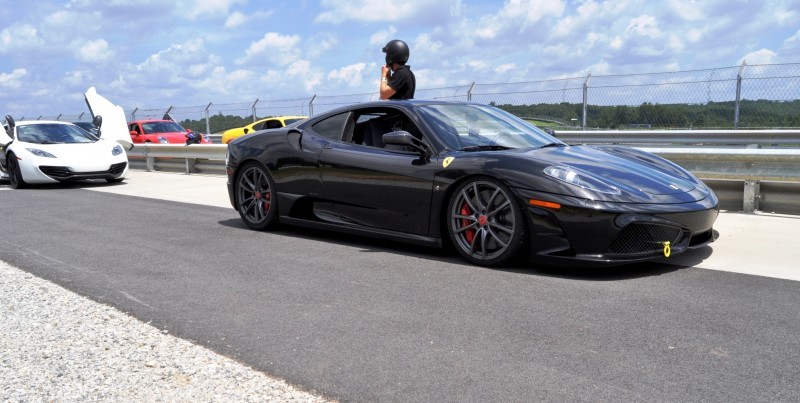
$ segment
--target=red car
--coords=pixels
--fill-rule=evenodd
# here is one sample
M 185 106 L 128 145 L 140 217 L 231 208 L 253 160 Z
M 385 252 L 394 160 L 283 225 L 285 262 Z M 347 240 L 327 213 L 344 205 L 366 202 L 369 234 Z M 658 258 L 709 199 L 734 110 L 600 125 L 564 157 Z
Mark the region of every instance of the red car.
M 167 120 L 137 120 L 129 123 L 129 128 L 131 137 L 134 143 L 138 143 L 187 144 L 187 138 L 199 136 L 199 143 L 211 143 L 206 137 L 198 133 L 184 128 L 175 121 Z M 194 144 L 198 141 L 192 141 Z

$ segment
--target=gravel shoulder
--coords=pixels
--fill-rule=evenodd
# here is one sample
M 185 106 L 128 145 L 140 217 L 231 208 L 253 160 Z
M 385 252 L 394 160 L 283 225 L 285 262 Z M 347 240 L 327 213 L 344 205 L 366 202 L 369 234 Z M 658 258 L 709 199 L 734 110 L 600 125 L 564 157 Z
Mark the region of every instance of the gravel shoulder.
M 327 402 L 324 398 L 308 393 L 207 349 L 170 335 L 111 307 L 97 303 L 0 261 L 0 395 L 3 401 L 146 401 Z

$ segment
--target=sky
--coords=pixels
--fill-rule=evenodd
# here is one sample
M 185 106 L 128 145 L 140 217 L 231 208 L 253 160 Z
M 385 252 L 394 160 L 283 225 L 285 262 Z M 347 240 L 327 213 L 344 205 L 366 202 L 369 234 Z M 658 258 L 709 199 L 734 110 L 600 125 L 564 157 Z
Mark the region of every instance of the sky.
M 88 111 L 82 94 L 90 87 L 125 109 L 218 104 L 369 93 L 377 93 L 384 56 L 380 49 L 391 39 L 403 39 L 411 49 L 409 64 L 416 75 L 418 90 L 473 84 L 510 83 L 575 77 L 696 70 L 754 64 L 800 63 L 800 0 L 438 0 L 290 0 L 66 0 L 0 0 L 0 71 L 0 113 L 15 116 L 53 116 Z

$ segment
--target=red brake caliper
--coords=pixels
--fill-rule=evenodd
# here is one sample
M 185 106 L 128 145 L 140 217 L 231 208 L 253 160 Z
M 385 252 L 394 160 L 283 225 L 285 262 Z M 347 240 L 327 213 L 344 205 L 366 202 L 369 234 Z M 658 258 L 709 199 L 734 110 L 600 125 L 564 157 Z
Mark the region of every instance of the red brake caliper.
M 472 244 L 475 236 L 475 229 L 468 229 L 464 231 L 466 239 L 468 243 Z M 470 215 L 471 212 L 467 204 L 468 203 L 463 203 L 460 213 L 465 216 Z M 462 228 L 469 225 L 469 221 L 466 219 L 461 219 Z
M 263 202 L 264 210 L 266 213 L 269 209 L 270 205 L 271 197 L 269 192 L 262 196 L 262 194 L 260 191 L 256 191 L 254 195 L 255 199 L 258 200 L 262 200 Z

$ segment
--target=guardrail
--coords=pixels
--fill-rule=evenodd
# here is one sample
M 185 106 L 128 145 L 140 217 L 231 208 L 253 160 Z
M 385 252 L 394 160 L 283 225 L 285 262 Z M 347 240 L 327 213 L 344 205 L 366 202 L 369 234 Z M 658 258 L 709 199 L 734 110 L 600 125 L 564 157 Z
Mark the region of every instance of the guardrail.
M 722 210 L 752 212 L 756 211 L 800 215 L 800 148 L 768 148 L 676 147 L 635 147 L 662 156 L 685 168 L 709 184 L 719 196 Z M 174 172 L 218 174 L 225 174 L 225 158 L 227 145 L 219 144 L 181 145 L 148 143 L 136 145 L 128 154 L 132 167 L 154 171 L 162 170 Z M 572 141 L 558 132 L 557 136 L 572 144 Z M 627 138 L 624 142 L 615 137 L 612 142 L 626 143 L 632 139 Z M 752 137 L 748 143 L 753 144 Z M 658 140 L 653 136 L 652 141 Z

